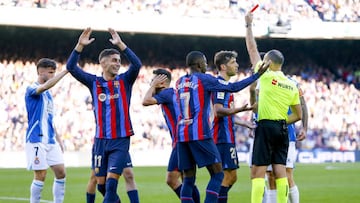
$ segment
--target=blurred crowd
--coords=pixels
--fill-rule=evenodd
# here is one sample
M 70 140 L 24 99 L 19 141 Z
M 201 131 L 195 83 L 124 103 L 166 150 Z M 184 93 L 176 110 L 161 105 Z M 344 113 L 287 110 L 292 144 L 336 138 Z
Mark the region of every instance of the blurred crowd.
M 304 91 L 309 113 L 309 127 L 306 140 L 298 143 L 300 149 L 358 150 L 360 150 L 360 121 L 357 117 L 360 113 L 360 92 L 350 80 L 360 81 L 360 71 L 351 71 L 339 66 L 340 79 L 325 69 L 317 67 L 289 67 L 287 71 L 300 70 L 295 77 Z M 18 151 L 24 149 L 27 120 L 24 97 L 26 87 L 37 79 L 36 66 L 34 61 L 19 60 L 15 61 L 1 60 L 0 65 L 0 119 L 0 151 Z M 89 150 L 92 144 L 95 127 L 91 102 L 90 91 L 68 74 L 51 91 L 53 92 L 56 112 L 55 121 L 58 133 L 62 136 L 63 142 L 67 151 L 76 151 Z M 143 66 L 134 85 L 130 109 L 132 122 L 135 133 L 131 140 L 131 150 L 166 149 L 171 148 L 171 140 L 159 106 L 143 107 L 141 102 L 152 78 L 152 71 L 156 68 L 167 68 L 160 66 Z M 249 130 L 242 127 L 237 127 L 236 142 L 239 151 L 249 151 Z M 249 102 L 249 90 L 246 89 L 235 94 L 236 107 Z M 91 63 L 84 63 L 84 70 L 96 74 L 101 74 L 101 69 L 99 65 Z M 171 69 L 174 83 L 179 76 L 185 74 L 185 69 L 181 68 Z M 239 80 L 248 76 L 250 71 L 242 70 L 232 79 Z M 238 114 L 243 120 L 251 120 L 251 112 L 243 112 Z M 58 71 L 65 69 L 65 64 L 59 63 Z M 125 71 L 127 67 L 125 64 L 120 71 Z
M 97 12 L 111 12 L 123 14 L 150 15 L 175 16 L 182 17 L 230 18 L 238 18 L 242 19 L 245 13 L 256 4 L 260 5 L 257 12 L 259 12 L 262 19 L 258 20 L 272 21 L 289 21 L 302 19 L 311 20 L 317 20 L 337 22 L 360 22 L 360 4 L 359 0 L 260 0 L 258 1 L 248 0 L 164 0 L 0 0 L 0 6 L 34 7 L 39 8 L 73 10 L 77 11 L 88 10 L 93 10 Z

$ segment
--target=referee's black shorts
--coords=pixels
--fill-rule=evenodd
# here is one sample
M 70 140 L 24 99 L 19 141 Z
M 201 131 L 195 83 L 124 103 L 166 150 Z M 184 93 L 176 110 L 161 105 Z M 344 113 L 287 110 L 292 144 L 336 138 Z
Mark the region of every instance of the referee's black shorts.
M 257 123 L 257 127 L 255 131 L 255 135 L 253 149 L 252 164 L 258 166 L 266 166 L 272 164 L 281 164 L 286 165 L 287 153 L 288 151 L 289 141 L 287 125 L 285 120 L 261 120 Z

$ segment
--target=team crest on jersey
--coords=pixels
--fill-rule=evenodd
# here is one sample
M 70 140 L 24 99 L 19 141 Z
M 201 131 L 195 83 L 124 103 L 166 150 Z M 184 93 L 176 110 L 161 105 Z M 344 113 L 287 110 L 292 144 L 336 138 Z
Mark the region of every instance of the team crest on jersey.
M 94 170 L 96 175 L 97 174 L 99 173 L 99 168 L 97 166 Z
M 106 94 L 102 93 L 101 92 L 98 96 L 99 101 L 104 102 L 106 99 Z
M 38 157 L 35 157 L 34 164 L 38 165 L 40 162 Z

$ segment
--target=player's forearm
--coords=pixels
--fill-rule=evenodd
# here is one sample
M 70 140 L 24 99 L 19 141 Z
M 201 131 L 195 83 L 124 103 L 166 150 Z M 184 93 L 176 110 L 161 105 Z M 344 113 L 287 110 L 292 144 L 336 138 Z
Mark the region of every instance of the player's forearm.
M 127 47 L 123 52 L 125 56 L 131 64 L 131 70 L 128 71 L 130 71 L 134 70 L 139 71 L 139 69 L 140 69 L 142 65 L 141 61 L 137 55 L 129 48 Z
M 121 51 L 124 51 L 127 47 L 127 45 L 123 42 L 118 43 L 117 45 Z
M 216 112 L 216 116 L 220 118 L 221 117 L 229 116 L 230 115 L 234 114 L 232 109 L 226 108 L 218 108 L 214 111 Z
M 308 128 L 308 111 L 307 106 L 305 100 L 303 96 L 300 97 L 300 98 L 302 113 L 302 126 L 306 131 Z
M 51 88 L 59 81 L 68 73 L 68 70 L 63 70 L 63 71 L 56 75 L 52 78 L 50 79 L 38 88 L 37 91 L 38 94 L 44 92 L 46 90 L 47 90 Z
M 252 29 L 252 25 L 251 24 L 247 24 L 246 29 L 246 38 L 245 36 L 247 50 L 253 67 L 254 67 L 259 60 L 261 60 L 258 52 L 257 45 L 255 39 L 253 35 Z
M 157 102 L 156 99 L 153 98 L 153 94 L 154 96 L 155 94 L 156 89 L 155 86 L 151 86 L 147 92 L 146 93 L 143 100 L 142 104 L 143 106 L 147 106 L 155 104 Z
M 291 124 L 296 122 L 302 119 L 302 115 L 300 113 L 300 115 L 292 113 L 289 115 L 288 114 L 288 118 L 286 123 L 289 124 Z
M 255 82 L 251 84 L 249 89 L 250 93 L 250 105 L 253 105 L 256 101 L 256 93 L 255 89 L 256 85 L 257 82 Z
M 256 73 L 240 81 L 234 83 L 232 84 L 236 84 L 236 91 L 239 91 L 243 89 L 248 86 L 254 82 L 260 77 L 259 73 Z
M 81 53 L 84 47 L 85 46 L 79 43 L 78 42 L 74 49 L 75 50 L 80 53 Z

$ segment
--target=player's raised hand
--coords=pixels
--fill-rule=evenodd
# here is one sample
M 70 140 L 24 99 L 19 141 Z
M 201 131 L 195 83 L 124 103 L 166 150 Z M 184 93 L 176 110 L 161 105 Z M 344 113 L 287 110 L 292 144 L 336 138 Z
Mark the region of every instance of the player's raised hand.
M 159 74 L 161 75 L 156 75 L 151 82 L 151 86 L 155 87 L 156 88 L 161 87 L 162 84 L 167 80 L 167 76 L 163 74 Z
M 119 35 L 114 29 L 110 28 L 108 30 L 112 37 L 112 38 L 109 39 L 110 42 L 114 45 L 118 46 L 122 51 L 126 49 L 126 47 L 125 43 L 124 43 Z
M 245 23 L 247 26 L 252 25 L 253 20 L 253 16 L 252 12 L 248 11 L 250 12 L 247 12 L 246 16 L 245 14 Z
M 81 52 L 83 50 L 84 46 L 85 46 L 91 43 L 96 39 L 94 38 L 90 38 L 90 36 L 92 32 L 91 28 L 89 27 L 85 29 L 80 36 L 78 40 L 78 42 L 75 48 L 76 51 Z
M 91 32 L 92 34 L 92 29 L 89 27 L 85 29 L 80 36 L 78 40 L 78 44 L 83 45 L 81 46 L 85 46 L 91 43 L 96 39 L 94 38 L 90 38 Z

